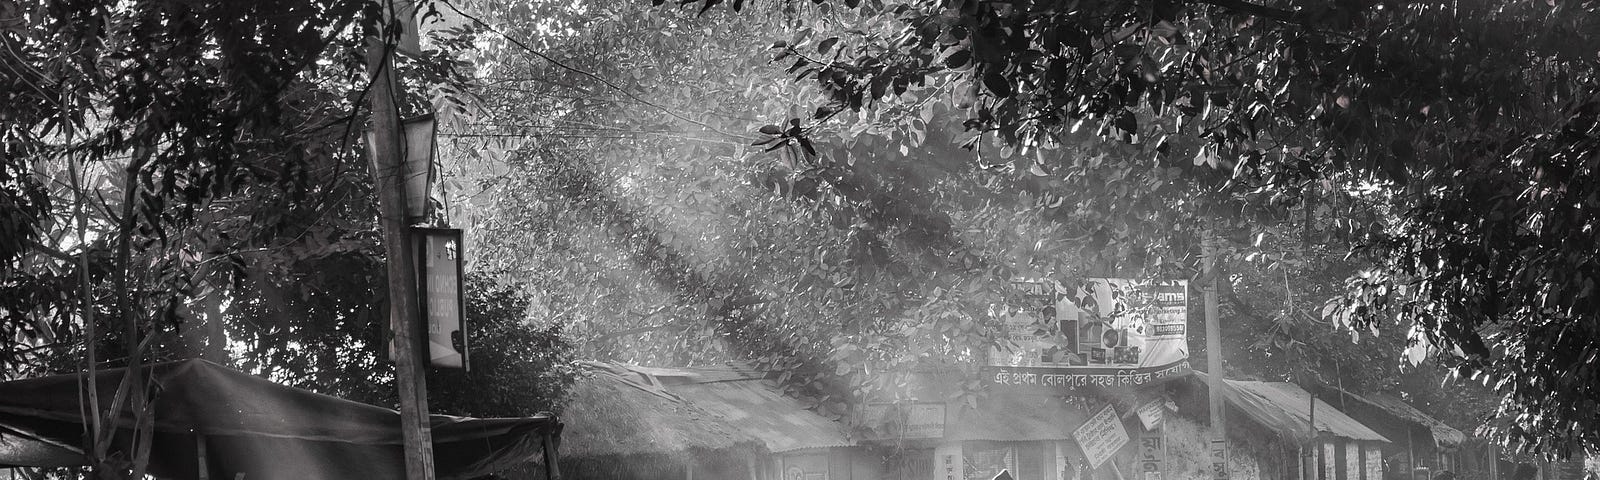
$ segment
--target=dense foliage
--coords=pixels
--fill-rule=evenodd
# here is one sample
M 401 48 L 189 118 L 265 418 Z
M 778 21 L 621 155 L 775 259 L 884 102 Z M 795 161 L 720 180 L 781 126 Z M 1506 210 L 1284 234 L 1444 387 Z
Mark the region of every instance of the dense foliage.
M 9 378 L 200 356 L 311 390 L 381 403 L 395 396 L 378 348 L 386 298 L 370 176 L 359 138 L 364 120 L 367 38 L 379 32 L 377 4 L 359 1 L 197 2 L 0 1 L 0 72 L 0 207 L 0 373 Z M 483 287 L 470 295 L 469 317 L 485 327 L 471 339 L 488 347 L 478 368 L 462 380 L 457 372 L 434 372 L 449 393 L 436 395 L 437 411 L 506 416 L 550 408 L 572 374 L 564 369 L 571 353 L 554 330 L 529 328 L 515 295 Z M 460 91 L 453 52 L 472 32 L 444 31 L 430 38 L 437 47 L 401 60 L 398 68 L 418 94 L 400 100 L 409 115 Z M 137 472 L 138 459 L 90 458 L 101 477 Z M 86 444 L 120 441 L 96 434 Z
M 1447 399 L 1433 374 L 1449 369 L 1497 389 L 1503 440 L 1558 450 L 1595 443 L 1597 384 L 1595 189 L 1594 11 L 1591 3 L 1410 4 L 1369 2 L 863 0 L 761 3 L 703 1 L 688 8 L 653 8 L 645 2 L 480 2 L 433 3 L 426 52 L 402 56 L 406 112 L 439 111 L 444 204 L 452 222 L 467 229 L 473 267 L 516 291 L 473 283 L 481 370 L 437 384 L 449 411 L 478 414 L 544 407 L 567 380 L 566 345 L 590 357 L 666 365 L 749 359 L 786 374 L 787 384 L 844 416 L 852 400 L 894 398 L 906 373 L 935 363 L 967 361 L 996 341 L 992 322 L 1016 306 L 1013 279 L 1101 276 L 1195 278 L 1203 238 L 1219 244 L 1230 375 L 1404 391 L 1419 399 Z M 365 117 L 365 38 L 378 32 L 375 3 L 346 2 L 0 2 L 0 86 L 0 325 L 6 374 L 21 375 L 125 362 L 131 334 L 150 359 L 206 354 L 299 385 L 378 402 L 391 397 L 375 347 L 384 298 L 372 192 L 358 133 Z M 467 385 L 485 394 L 450 396 Z
M 1322 313 L 1359 331 L 1389 321 L 1415 328 L 1415 339 L 1453 359 L 1460 375 L 1481 379 L 1504 395 L 1498 415 L 1514 419 L 1503 433 L 1510 442 L 1565 450 L 1596 442 L 1597 322 L 1595 235 L 1595 62 L 1591 44 L 1597 19 L 1594 2 L 1474 2 L 1470 3 L 1166 1 L 1142 2 L 949 1 L 842 2 L 863 15 L 898 23 L 893 33 L 874 30 L 773 45 L 792 71 L 819 84 L 827 103 L 813 116 L 822 120 L 945 78 L 956 83 L 954 104 L 965 108 L 968 129 L 997 137 L 1016 168 L 1084 174 L 1093 181 L 1053 189 L 1069 195 L 1116 178 L 1086 170 L 1081 155 L 1054 156 L 1050 147 L 1079 145 L 1085 132 L 1126 141 L 1135 185 L 1080 198 L 1080 204 L 1109 203 L 1126 212 L 1097 232 L 1121 242 L 1156 244 L 1141 226 L 1152 215 L 1191 237 L 1247 229 L 1298 205 L 1310 218 L 1325 210 L 1334 222 L 1304 225 L 1326 233 L 1330 242 L 1366 249 L 1375 267 L 1354 276 L 1346 297 Z M 771 133 L 810 151 L 805 129 L 774 128 Z M 1193 189 L 1162 189 L 1176 181 Z

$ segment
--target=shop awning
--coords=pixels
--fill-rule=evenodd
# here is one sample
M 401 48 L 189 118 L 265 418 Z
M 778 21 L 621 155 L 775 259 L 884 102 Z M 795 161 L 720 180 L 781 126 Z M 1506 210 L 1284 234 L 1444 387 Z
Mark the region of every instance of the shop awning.
M 399 415 L 396 411 L 289 387 L 199 359 L 151 365 L 143 370 L 150 386 L 154 433 L 149 467 L 152 474 L 166 478 L 197 478 L 202 456 L 211 478 L 230 478 L 302 480 L 320 478 L 404 479 Z M 86 398 L 86 374 L 41 377 L 0 383 L 0 466 L 66 466 L 87 464 L 82 449 L 86 428 L 81 400 Z M 557 443 L 563 425 L 553 416 L 487 419 L 432 415 L 431 420 L 437 478 L 472 478 L 530 462 L 542 463 L 545 442 Z M 126 370 L 109 368 L 94 375 L 102 408 L 108 407 Z M 126 445 L 135 421 L 130 408 L 124 405 L 106 427 L 116 429 L 117 446 Z M 114 448 L 111 455 L 129 455 Z

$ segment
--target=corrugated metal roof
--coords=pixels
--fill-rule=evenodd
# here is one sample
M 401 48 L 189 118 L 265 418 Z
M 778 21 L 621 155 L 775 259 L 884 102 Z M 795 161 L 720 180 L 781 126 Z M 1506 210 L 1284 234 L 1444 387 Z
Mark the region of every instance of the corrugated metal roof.
M 1384 394 L 1370 394 L 1365 396 L 1355 395 L 1354 398 L 1361 400 L 1404 420 L 1426 426 L 1430 431 L 1438 444 L 1445 446 L 1457 446 L 1464 442 L 1466 435 L 1462 432 L 1424 413 L 1398 398 Z
M 762 451 L 762 441 L 732 426 L 702 406 L 696 405 L 666 391 L 656 382 L 618 365 L 584 362 L 588 374 L 573 386 L 561 418 L 568 426 L 562 437 L 562 455 L 577 458 L 598 458 L 635 455 L 682 456 L 710 454 L 714 452 L 732 455 L 743 455 Z
M 1061 397 L 1055 395 L 1017 394 L 1007 392 L 1002 389 L 991 389 L 987 395 L 976 400 L 976 409 L 956 400 L 962 392 L 962 384 L 968 380 L 961 372 L 946 371 L 942 372 L 914 373 L 907 378 L 904 385 L 885 387 L 892 388 L 903 388 L 906 396 L 926 402 L 942 402 L 946 404 L 945 441 L 1030 441 L 1071 439 L 1073 431 L 1089 417 L 1080 407 L 1067 404 Z
M 741 432 L 762 440 L 771 452 L 782 452 L 804 449 L 849 446 L 853 443 L 840 424 L 809 410 L 798 401 L 782 394 L 764 380 L 730 369 L 690 369 L 692 382 L 668 385 L 667 389 L 687 401 L 715 414 L 722 420 Z
M 1341 397 L 1356 404 L 1341 403 L 1341 406 L 1348 406 L 1351 413 L 1358 417 L 1366 416 L 1369 422 L 1393 420 L 1427 428 L 1437 445 L 1445 447 L 1457 447 L 1466 441 L 1467 434 L 1417 409 L 1408 403 L 1395 396 L 1381 393 L 1358 394 L 1333 386 L 1315 387 L 1318 393 L 1330 399 Z M 1379 419 L 1374 419 L 1369 415 L 1379 415 Z
M 1230 403 L 1257 422 L 1287 438 L 1298 442 L 1310 440 L 1313 436 L 1309 427 L 1311 419 L 1310 404 L 1311 394 L 1293 383 L 1226 380 L 1225 396 Z M 1351 439 L 1390 442 L 1386 438 L 1323 401 L 1317 398 L 1315 412 L 1317 432 Z M 1201 384 L 1205 383 L 1205 373 L 1195 371 L 1195 377 Z
M 1030 441 L 1071 439 L 1073 431 L 1089 417 L 1079 409 L 1068 405 L 1061 399 L 1054 396 L 1028 395 L 1010 395 L 992 392 L 987 398 L 978 400 L 979 408 L 968 408 L 953 402 L 947 408 L 946 440 L 959 441 L 984 440 L 995 441 Z

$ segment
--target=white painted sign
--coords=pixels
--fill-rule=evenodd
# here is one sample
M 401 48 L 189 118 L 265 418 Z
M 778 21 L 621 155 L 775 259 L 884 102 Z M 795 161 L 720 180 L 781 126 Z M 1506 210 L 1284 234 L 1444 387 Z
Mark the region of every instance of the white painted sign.
M 1165 402 L 1159 399 L 1155 399 L 1140 405 L 1137 410 L 1137 414 L 1140 420 L 1141 424 L 1145 430 L 1153 430 L 1160 426 L 1164 417 Z
M 1123 446 L 1128 443 L 1129 437 L 1112 405 L 1108 405 L 1101 410 L 1073 432 L 1073 436 L 1083 450 L 1085 455 L 1092 467 L 1097 468 L 1113 455 Z
M 965 473 L 963 453 L 960 444 L 939 445 L 935 450 L 934 480 L 965 480 Z
M 1212 464 L 1211 472 L 1213 480 L 1228 480 L 1228 461 L 1227 444 L 1225 440 L 1219 439 L 1214 439 L 1210 441 L 1210 456 Z

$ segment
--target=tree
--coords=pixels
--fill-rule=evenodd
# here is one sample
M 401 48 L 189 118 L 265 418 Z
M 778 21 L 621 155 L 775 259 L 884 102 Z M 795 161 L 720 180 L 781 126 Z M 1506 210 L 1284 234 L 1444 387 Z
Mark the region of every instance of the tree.
M 202 355 L 280 381 L 329 393 L 352 395 L 379 375 L 380 272 L 367 163 L 358 147 L 367 39 L 379 33 L 375 5 L 367 2 L 26 2 L 0 1 L 0 41 L 6 50 L 0 110 L 4 155 L 0 157 L 0 238 L 0 367 L 7 377 L 79 371 Z M 453 54 L 471 31 L 435 31 L 431 49 L 399 63 L 407 77 L 433 98 L 403 98 L 410 112 L 428 101 L 457 102 Z M 566 356 L 550 333 L 522 329 L 503 310 L 488 315 L 504 338 L 543 340 L 549 356 L 483 369 L 479 375 L 530 365 L 557 368 Z M 115 440 L 96 430 L 85 438 L 97 476 L 141 475 L 141 458 L 104 459 L 99 447 Z M 489 412 L 505 404 L 460 404 L 446 408 Z M 132 392 L 142 391 L 137 375 L 128 376 Z M 144 396 L 126 395 L 134 411 Z M 550 394 L 534 388 L 525 395 Z
M 1117 162 L 1147 186 L 1097 199 L 1124 208 L 1124 219 L 1158 216 L 1183 236 L 1242 233 L 1263 218 L 1280 223 L 1295 205 L 1312 212 L 1329 207 L 1377 213 L 1378 224 L 1339 221 L 1312 226 L 1340 244 L 1363 248 L 1376 265 L 1353 277 L 1346 300 L 1332 303 L 1324 315 L 1359 330 L 1388 320 L 1415 327 L 1420 344 L 1454 361 L 1459 375 L 1483 380 L 1503 395 L 1497 414 L 1517 420 L 1497 434 L 1511 444 L 1558 453 L 1597 443 L 1595 350 L 1594 232 L 1595 66 L 1581 39 L 1593 38 L 1594 3 L 1401 4 L 1397 2 L 1250 2 L 1214 0 L 1135 2 L 846 1 L 843 6 L 902 26 L 894 35 L 873 32 L 774 46 L 802 77 L 815 80 L 825 92 L 820 121 L 931 82 L 954 81 L 971 130 L 996 137 L 1017 168 L 1073 170 L 1097 181 L 1108 177 L 1076 155 L 1055 156 L 1050 147 L 1079 145 L 1087 134 L 1121 139 L 1138 161 Z M 1151 238 L 1145 221 L 1104 229 L 1109 244 Z M 807 129 L 779 133 L 780 141 L 802 144 Z M 1196 187 L 1163 190 L 1159 185 L 1175 181 Z M 1170 242 L 1164 259 L 1189 247 Z M 1082 183 L 1052 187 L 1069 193 Z

